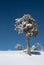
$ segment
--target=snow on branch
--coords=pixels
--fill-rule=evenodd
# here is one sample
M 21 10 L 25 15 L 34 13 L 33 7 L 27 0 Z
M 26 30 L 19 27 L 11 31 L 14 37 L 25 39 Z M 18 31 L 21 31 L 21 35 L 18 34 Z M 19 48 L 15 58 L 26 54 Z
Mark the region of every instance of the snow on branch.
M 16 22 L 15 26 L 17 27 L 14 29 L 18 31 L 18 33 L 24 33 L 28 36 L 34 36 L 38 35 L 38 28 L 35 20 L 31 15 L 27 14 L 26 13 L 23 17 L 15 19 Z

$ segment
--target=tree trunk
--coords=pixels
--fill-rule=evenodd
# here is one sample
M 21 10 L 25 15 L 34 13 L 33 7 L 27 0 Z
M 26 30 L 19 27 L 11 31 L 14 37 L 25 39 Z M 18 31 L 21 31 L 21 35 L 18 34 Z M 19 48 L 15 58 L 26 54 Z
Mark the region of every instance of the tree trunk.
M 30 42 L 29 37 L 26 36 L 26 40 L 27 46 L 27 54 L 31 55 L 30 50 Z

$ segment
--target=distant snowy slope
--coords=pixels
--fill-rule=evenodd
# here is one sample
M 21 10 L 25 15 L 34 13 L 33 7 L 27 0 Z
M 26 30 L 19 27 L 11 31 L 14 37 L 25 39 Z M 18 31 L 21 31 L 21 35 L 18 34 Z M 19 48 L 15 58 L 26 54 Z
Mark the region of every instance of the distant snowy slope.
M 0 65 L 44 65 L 44 52 L 40 52 L 41 54 L 40 55 L 36 55 L 32 53 L 32 55 L 31 56 L 27 55 L 24 51 L 0 51 Z

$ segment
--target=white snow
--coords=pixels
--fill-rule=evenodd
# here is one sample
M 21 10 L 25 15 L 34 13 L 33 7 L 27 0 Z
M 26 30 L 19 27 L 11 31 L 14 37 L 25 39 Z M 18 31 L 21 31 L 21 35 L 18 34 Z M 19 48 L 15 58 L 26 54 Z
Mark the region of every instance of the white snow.
M 44 52 L 40 51 L 38 51 L 42 54 L 38 55 L 32 54 L 30 57 L 27 53 L 26 55 L 26 52 L 22 50 L 23 51 L 12 51 L 8 50 L 10 51 L 0 51 L 0 65 L 44 65 Z
M 31 28 L 32 24 L 26 24 L 26 26 L 30 26 Z

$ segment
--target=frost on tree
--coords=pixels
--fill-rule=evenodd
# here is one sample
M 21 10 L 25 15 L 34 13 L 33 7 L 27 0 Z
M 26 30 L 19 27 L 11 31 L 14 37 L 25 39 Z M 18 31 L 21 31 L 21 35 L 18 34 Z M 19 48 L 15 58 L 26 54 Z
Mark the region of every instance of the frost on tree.
M 23 50 L 23 48 L 21 44 L 16 44 L 15 48 L 17 48 L 19 50 Z
M 24 33 L 26 37 L 27 49 L 27 54 L 30 54 L 30 44 L 29 39 L 31 36 L 35 36 L 35 38 L 38 34 L 38 29 L 35 19 L 33 19 L 33 17 L 31 15 L 27 14 L 23 16 L 23 17 L 15 19 L 16 23 L 16 25 L 14 26 L 16 26 L 15 30 L 17 30 L 19 34 Z

